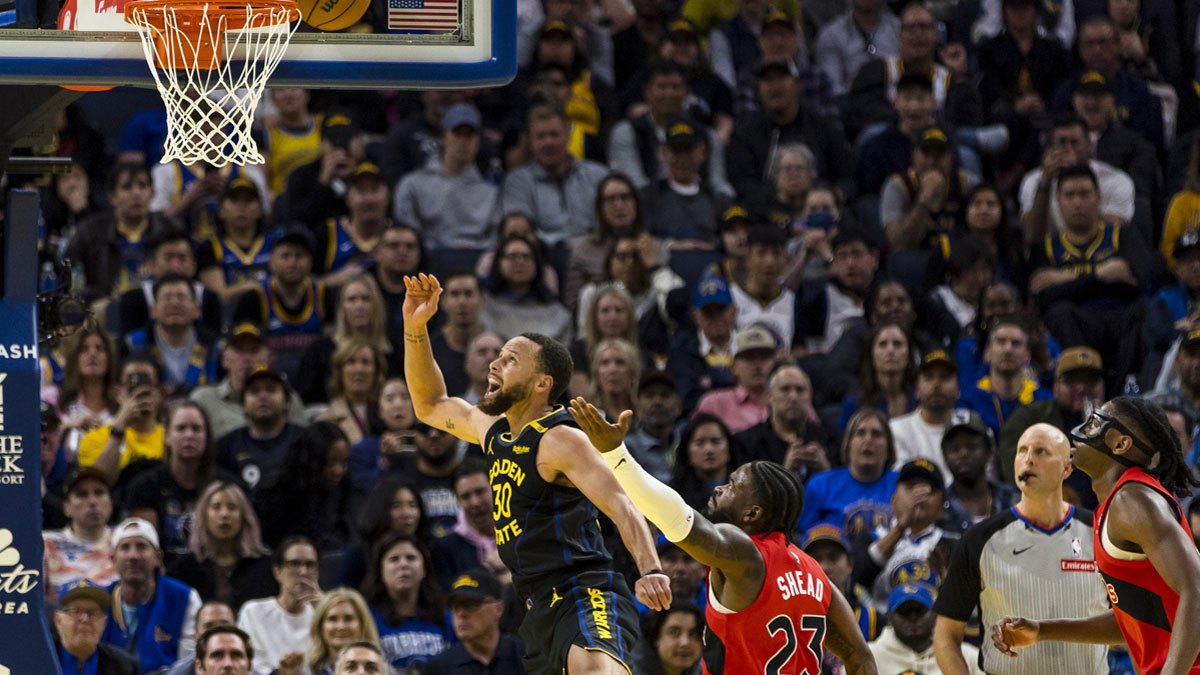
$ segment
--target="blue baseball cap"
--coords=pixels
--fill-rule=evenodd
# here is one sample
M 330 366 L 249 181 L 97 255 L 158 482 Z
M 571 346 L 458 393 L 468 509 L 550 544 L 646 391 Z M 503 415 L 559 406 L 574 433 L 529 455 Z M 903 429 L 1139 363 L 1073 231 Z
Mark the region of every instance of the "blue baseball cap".
M 928 609 L 932 609 L 934 604 L 934 596 L 932 588 L 925 584 L 903 584 L 893 588 L 890 594 L 887 609 L 889 613 L 894 611 L 905 602 L 916 601 Z
M 65 607 L 67 603 L 79 598 L 90 599 L 97 603 L 102 610 L 107 611 L 111 605 L 111 596 L 104 588 L 86 579 L 78 579 L 61 586 L 58 598 L 58 607 Z
M 733 301 L 728 282 L 719 274 L 709 271 L 702 276 L 693 293 L 693 308 L 700 309 L 714 303 L 729 306 Z
M 482 124 L 481 115 L 477 108 L 470 104 L 460 103 L 451 106 L 445 110 L 442 119 L 442 129 L 448 131 L 452 130 L 460 126 L 469 126 L 477 131 L 481 128 Z

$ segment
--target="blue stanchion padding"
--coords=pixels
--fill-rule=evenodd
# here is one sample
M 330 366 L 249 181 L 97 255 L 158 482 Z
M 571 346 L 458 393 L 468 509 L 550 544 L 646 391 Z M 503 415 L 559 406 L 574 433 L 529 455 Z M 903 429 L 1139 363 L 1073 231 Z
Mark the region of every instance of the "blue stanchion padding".
M 43 547 L 41 533 L 40 392 L 36 316 L 36 193 L 13 190 L 3 227 L 3 290 L 0 299 L 0 675 L 55 675 L 61 672 L 44 614 Z M 33 214 L 32 222 L 21 222 L 24 214 Z

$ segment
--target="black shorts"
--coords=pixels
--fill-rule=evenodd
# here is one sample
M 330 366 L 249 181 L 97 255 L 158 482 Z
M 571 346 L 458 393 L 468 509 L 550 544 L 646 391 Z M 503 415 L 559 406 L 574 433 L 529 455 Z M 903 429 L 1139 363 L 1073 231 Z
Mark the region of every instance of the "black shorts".
M 572 645 L 578 645 L 586 649 L 602 651 L 617 659 L 630 671 L 634 647 L 640 639 L 639 616 L 623 575 L 610 571 L 599 570 L 585 572 L 566 579 L 559 585 L 548 585 L 526 599 L 527 613 L 518 632 L 526 646 L 525 670 L 530 675 L 560 675 L 565 672 L 568 653 Z

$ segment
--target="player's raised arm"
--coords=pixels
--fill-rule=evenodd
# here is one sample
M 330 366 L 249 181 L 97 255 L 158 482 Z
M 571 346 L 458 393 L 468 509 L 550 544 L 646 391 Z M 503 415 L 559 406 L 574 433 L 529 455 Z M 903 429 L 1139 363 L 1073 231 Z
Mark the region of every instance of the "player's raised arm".
M 751 598 L 758 592 L 765 574 L 765 564 L 761 554 L 747 533 L 734 525 L 713 523 L 686 504 L 678 493 L 646 472 L 626 450 L 622 441 L 633 413 L 625 411 L 615 425 L 608 423 L 594 406 L 581 398 L 576 398 L 570 404 L 569 411 L 608 466 L 635 507 L 673 542 L 699 562 L 722 572 L 727 579 L 741 581 L 753 591 Z
M 442 289 L 436 277 L 422 273 L 417 276 L 405 276 L 406 294 L 402 310 L 404 325 L 404 351 L 405 377 L 416 415 L 422 422 L 447 432 L 469 443 L 478 444 L 487 428 L 496 419 L 486 415 L 460 398 L 448 396 L 443 376 L 434 359 L 427 328 L 428 321 L 436 314 Z

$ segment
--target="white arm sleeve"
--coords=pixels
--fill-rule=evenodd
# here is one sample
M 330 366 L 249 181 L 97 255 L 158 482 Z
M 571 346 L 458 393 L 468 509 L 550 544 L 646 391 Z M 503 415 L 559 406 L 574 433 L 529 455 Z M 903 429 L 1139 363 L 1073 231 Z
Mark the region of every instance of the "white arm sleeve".
M 668 486 L 657 480 L 642 468 L 623 445 L 602 455 L 636 508 L 651 522 L 658 527 L 669 541 L 676 542 L 683 540 L 690 533 L 694 520 L 694 510 L 686 504 L 680 495 Z

